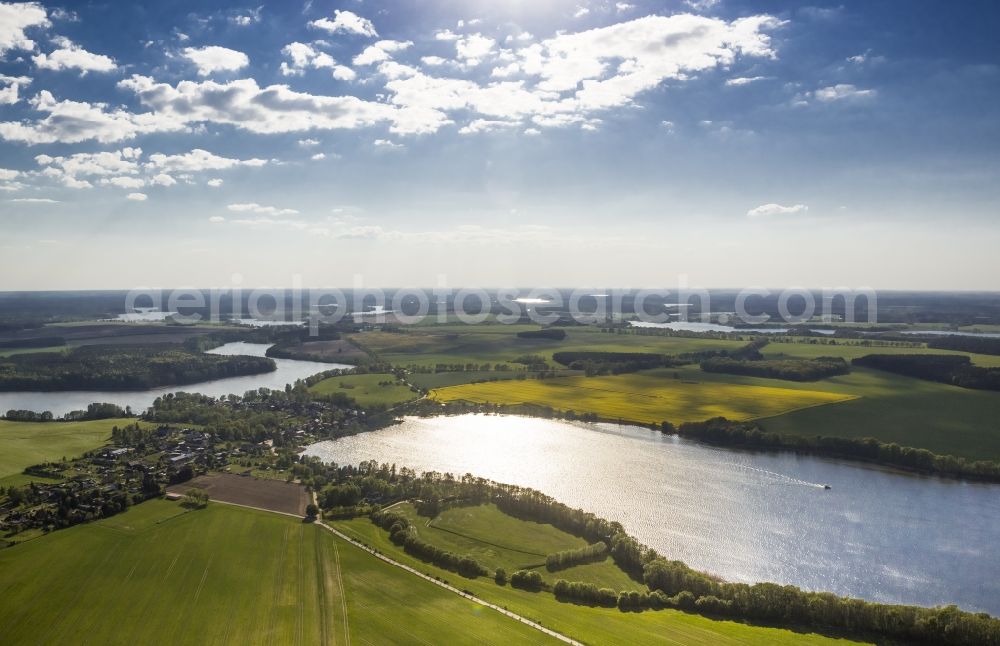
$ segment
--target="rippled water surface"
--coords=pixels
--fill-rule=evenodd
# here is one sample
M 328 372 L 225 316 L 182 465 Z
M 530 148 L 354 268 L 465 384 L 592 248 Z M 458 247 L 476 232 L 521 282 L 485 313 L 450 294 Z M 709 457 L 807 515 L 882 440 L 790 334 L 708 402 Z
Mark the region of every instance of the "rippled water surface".
M 956 603 L 964 608 L 1000 615 L 1000 562 L 994 549 L 1000 537 L 1000 486 L 910 476 L 861 465 L 786 453 L 772 454 L 748 453 L 714 448 L 636 427 L 565 422 L 509 416 L 466 415 L 457 417 L 407 418 L 402 425 L 311 446 L 307 452 L 344 465 L 371 459 L 426 470 L 476 475 L 538 489 L 566 503 L 621 522 L 630 533 L 667 556 L 735 581 L 773 581 L 879 601 L 925 605 Z
M 0 392 L 0 412 L 13 409 L 51 412 L 58 417 L 75 410 L 85 410 L 88 404 L 97 402 L 117 404 L 122 407 L 131 406 L 134 412 L 141 412 L 151 405 L 156 398 L 168 393 L 182 391 L 199 393 L 216 397 L 232 394 L 241 395 L 247 391 L 263 387 L 271 389 L 283 389 L 285 385 L 326 370 L 352 368 L 348 365 L 285 359 L 274 359 L 277 369 L 271 372 L 254 375 L 227 378 L 180 386 L 171 386 L 142 391 L 121 392 L 117 391 L 16 392 Z M 209 350 L 208 354 L 263 356 L 270 345 L 234 342 Z

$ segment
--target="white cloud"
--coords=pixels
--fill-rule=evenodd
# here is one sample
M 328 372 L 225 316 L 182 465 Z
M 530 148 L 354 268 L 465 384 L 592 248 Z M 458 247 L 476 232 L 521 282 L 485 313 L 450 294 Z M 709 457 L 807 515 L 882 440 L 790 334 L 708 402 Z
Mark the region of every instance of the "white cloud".
M 0 74 L 0 84 L 4 84 L 0 88 L 0 105 L 10 105 L 19 102 L 19 90 L 22 85 L 30 84 L 33 79 L 21 76 L 19 77 L 8 76 Z
M 214 223 L 219 223 L 227 221 L 224 217 L 220 216 L 212 216 L 208 218 L 208 221 Z
M 209 80 L 201 82 L 181 81 L 175 86 L 156 82 L 151 78 L 136 75 L 119 83 L 121 87 L 132 90 L 144 105 L 152 109 L 152 116 L 167 123 L 178 124 L 212 123 L 232 125 L 240 129 L 261 134 L 299 132 L 311 130 L 350 129 L 390 121 L 398 117 L 399 111 L 382 103 L 366 101 L 353 96 L 322 96 L 293 91 L 286 85 L 276 85 L 260 88 L 254 79 L 244 79 L 221 83 Z M 1 135 L 5 124 L 0 124 Z
M 146 201 L 148 197 L 146 194 L 138 192 L 129 193 L 125 198 L 132 201 Z
M 301 139 L 297 142 L 299 146 L 306 147 L 310 147 L 318 145 L 321 143 L 319 140 L 308 138 L 304 139 Z
M 334 19 L 324 18 L 312 21 L 307 24 L 311 27 L 333 33 L 348 33 L 371 37 L 375 37 L 378 35 L 371 21 L 348 11 L 334 10 Z
M 146 183 L 144 179 L 136 177 L 126 176 L 118 176 L 120 177 L 104 178 L 98 182 L 102 185 L 128 189 L 134 189 L 143 187 Z
M 83 76 L 88 72 L 110 72 L 116 70 L 117 66 L 112 58 L 104 55 L 91 53 L 66 38 L 58 37 L 52 40 L 59 48 L 47 55 L 43 53 L 33 56 L 32 60 L 38 68 L 51 70 L 78 69 Z
M 499 67 L 495 67 L 491 72 L 491 77 L 498 78 L 507 78 L 516 75 L 521 72 L 521 66 L 516 62 L 512 62 L 507 65 Z
M 267 160 L 254 158 L 244 160 L 219 156 L 202 149 L 194 149 L 187 153 L 174 155 L 166 155 L 158 153 L 149 156 L 149 166 L 155 168 L 169 171 L 198 172 L 209 170 L 222 170 L 240 166 L 258 167 L 268 164 Z
M 29 102 L 36 111 L 48 113 L 48 117 L 32 122 L 0 122 L 0 138 L 30 144 L 55 143 L 75 143 L 93 139 L 103 143 L 117 142 L 143 133 L 173 131 L 185 128 L 180 121 L 164 119 L 154 114 L 133 114 L 119 107 L 109 112 L 107 104 L 56 100 L 48 90 L 42 90 Z
M 332 77 L 337 80 L 348 81 L 354 80 L 357 76 L 356 72 L 349 67 L 342 65 L 337 65 L 333 68 Z
M 259 7 L 256 9 L 248 9 L 246 14 L 238 14 L 230 17 L 229 19 L 232 24 L 242 27 L 246 27 L 261 21 L 261 12 L 263 7 Z
M 354 65 L 369 65 L 391 59 L 390 54 L 395 52 L 402 51 L 413 45 L 412 41 L 381 40 L 368 47 L 361 53 L 354 57 L 353 61 Z
M 635 8 L 636 5 L 625 2 L 616 2 L 615 5 L 616 11 L 619 13 L 623 13 L 631 10 Z
M 310 157 L 311 160 L 316 161 L 320 161 L 326 158 L 325 154 L 321 152 L 314 154 Z
M 710 10 L 720 4 L 721 0 L 684 0 L 684 4 L 696 11 L 700 11 L 701 12 Z
M 44 7 L 35 1 L 26 3 L 0 3 L 0 56 L 13 49 L 30 50 L 35 49 L 35 42 L 26 36 L 25 31 L 33 27 L 46 28 L 51 25 Z
M 168 187 L 177 184 L 177 182 L 171 175 L 164 173 L 158 173 L 151 178 L 150 182 L 155 185 Z
M 578 18 L 584 17 L 590 13 L 590 9 L 582 5 L 578 5 L 575 10 L 573 17 Z
M 405 147 L 401 144 L 399 144 L 387 139 L 377 139 L 372 143 L 377 147 L 389 149 L 399 149 Z
M 459 134 L 472 134 L 487 133 L 508 130 L 519 126 L 521 122 L 515 121 L 476 119 L 459 130 Z
M 851 84 L 838 84 L 818 89 L 813 94 L 814 98 L 819 101 L 827 103 L 837 101 L 867 99 L 873 98 L 876 94 L 876 90 L 872 89 L 861 89 Z
M 210 187 L 217 188 L 222 186 L 224 182 L 221 178 L 214 178 L 207 181 L 206 184 Z
M 220 46 L 206 46 L 198 48 L 188 47 L 183 50 L 183 56 L 196 65 L 199 76 L 206 76 L 218 71 L 236 71 L 249 65 L 249 59 L 245 53 Z
M 443 29 L 435 32 L 434 36 L 436 40 L 443 41 L 454 41 L 459 40 L 460 36 L 449 29 Z
M 11 180 L 16 178 L 20 175 L 20 171 L 9 169 L 0 168 L 0 181 L 6 181 Z
M 457 57 L 462 60 L 465 64 L 473 66 L 478 64 L 481 60 L 492 52 L 496 43 L 492 38 L 476 33 L 459 39 L 455 41 Z
M 768 77 L 762 76 L 756 76 L 752 77 L 738 77 L 725 80 L 725 86 L 741 86 L 750 84 L 759 81 L 768 79 Z
M 774 203 L 768 203 L 749 210 L 746 215 L 751 218 L 756 218 L 780 215 L 800 214 L 808 211 L 808 206 L 801 204 L 797 204 L 790 206 L 785 206 Z
M 421 62 L 425 65 L 430 66 L 440 66 L 445 64 L 449 62 L 449 60 L 439 56 L 425 56 L 421 58 Z
M 336 67 L 336 62 L 329 54 L 320 51 L 311 45 L 299 42 L 294 42 L 287 45 L 282 49 L 282 53 L 291 59 L 291 63 L 282 62 L 280 68 L 283 75 L 302 75 L 307 68 L 332 68 Z
M 101 177 L 102 178 L 115 177 L 116 182 L 101 182 L 119 184 L 129 175 L 137 175 L 140 171 L 138 160 L 141 155 L 141 149 L 127 147 L 117 151 L 107 151 L 95 153 L 77 153 L 72 155 L 54 157 L 47 155 L 36 155 L 35 160 L 42 167 L 41 176 L 57 180 L 69 188 L 92 188 L 91 182 L 85 178 Z M 143 180 L 137 180 L 138 184 L 126 188 L 141 186 Z
M 299 213 L 296 209 L 280 208 L 272 206 L 265 206 L 255 203 L 233 203 L 227 205 L 227 210 L 235 212 L 246 212 L 258 214 L 279 216 L 284 215 L 294 215 Z
M 16 203 L 39 204 L 56 204 L 60 203 L 60 201 L 48 198 L 13 198 L 8 201 Z

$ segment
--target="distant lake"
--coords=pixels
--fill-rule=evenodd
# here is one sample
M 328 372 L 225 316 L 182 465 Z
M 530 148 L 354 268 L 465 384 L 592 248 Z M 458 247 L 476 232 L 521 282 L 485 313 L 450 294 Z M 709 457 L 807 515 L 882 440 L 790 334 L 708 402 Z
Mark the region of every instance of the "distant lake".
M 275 358 L 276 370 L 272 372 L 214 380 L 179 386 L 170 386 L 142 391 L 122 391 L 0 392 L 0 411 L 5 412 L 11 409 L 31 410 L 39 412 L 51 411 L 57 418 L 75 410 L 84 410 L 90 402 L 113 403 L 123 407 L 130 406 L 137 414 L 150 406 L 156 398 L 168 393 L 184 391 L 218 397 L 234 394 L 241 395 L 247 391 L 260 388 L 283 389 L 285 385 L 327 370 L 353 368 L 349 365 Z M 264 356 L 271 344 L 256 344 L 241 342 L 234 342 L 209 350 L 207 354 Z
M 622 523 L 629 532 L 664 555 L 735 582 L 771 581 L 878 601 L 929 606 L 954 603 L 967 610 L 1000 614 L 1000 561 L 995 554 L 1000 535 L 1000 486 L 913 476 L 853 463 L 785 453 L 752 453 L 716 448 L 633 426 L 577 423 L 510 416 L 464 415 L 455 417 L 409 418 L 395 427 L 312 445 L 306 453 L 343 465 L 369 460 L 461 475 L 466 473 L 537 489 L 567 504 Z
M 746 333 L 768 333 L 783 334 L 788 332 L 790 328 L 737 328 L 733 326 L 705 322 L 677 321 L 660 323 L 641 321 L 628 321 L 631 326 L 639 328 L 653 328 L 666 329 L 678 331 L 703 332 Z M 815 329 L 811 332 L 833 335 L 834 330 L 827 329 Z

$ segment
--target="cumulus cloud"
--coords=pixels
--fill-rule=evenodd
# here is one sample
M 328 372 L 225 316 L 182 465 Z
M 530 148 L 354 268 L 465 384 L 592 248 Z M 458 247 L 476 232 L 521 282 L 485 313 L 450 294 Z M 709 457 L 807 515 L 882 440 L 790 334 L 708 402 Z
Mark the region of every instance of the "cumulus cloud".
M 210 187 L 217 188 L 222 186 L 224 182 L 221 178 L 214 178 L 207 181 L 206 184 Z
M 616 12 L 621 13 L 627 12 L 635 8 L 636 5 L 625 2 L 619 2 L 621 1 L 615 3 Z
M 222 170 L 240 166 L 259 167 L 267 164 L 267 160 L 254 158 L 244 160 L 219 156 L 202 149 L 194 149 L 187 153 L 172 155 L 166 155 L 158 153 L 150 155 L 148 166 L 155 168 L 169 171 L 192 172 L 199 172 L 209 170 Z
M 35 50 L 35 42 L 26 35 L 26 30 L 33 28 L 46 28 L 51 25 L 44 7 L 35 1 L 26 3 L 0 3 L 0 56 L 13 49 L 28 50 Z
M 377 147 L 387 149 L 399 149 L 405 147 L 401 144 L 399 144 L 387 139 L 377 139 L 372 143 Z
M 16 77 L 0 74 L 0 105 L 10 105 L 19 102 L 19 91 L 20 87 L 31 83 L 32 78 L 21 76 Z
M 134 189 L 143 187 L 146 183 L 144 179 L 136 177 L 126 176 L 121 176 L 119 177 L 104 178 L 98 181 L 101 185 L 110 186 L 114 186 L 119 188 Z
M 333 20 L 326 18 L 315 20 L 308 23 L 310 27 L 326 31 L 330 33 L 344 33 L 360 35 L 370 37 L 375 37 L 378 35 L 371 21 L 356 14 L 350 11 L 335 10 Z
M 104 178 L 115 176 L 119 183 L 126 176 L 139 174 L 140 168 L 138 160 L 142 152 L 139 148 L 127 147 L 117 151 L 107 151 L 95 153 L 77 153 L 72 155 L 52 157 L 44 154 L 35 156 L 35 160 L 42 169 L 39 173 L 44 177 L 59 181 L 68 188 L 92 188 L 92 183 L 87 178 L 99 177 Z
M 804 213 L 808 211 L 808 206 L 801 204 L 786 206 L 774 203 L 767 203 L 749 210 L 746 215 L 751 218 L 756 218 Z
M 274 206 L 264 206 L 257 203 L 233 203 L 226 206 L 228 210 L 234 212 L 245 212 L 264 215 L 280 216 L 285 215 L 294 215 L 300 213 L 296 210 L 287 208 L 278 208 Z
M 58 37 L 52 40 L 59 48 L 47 55 L 43 53 L 33 56 L 32 60 L 39 69 L 57 70 L 73 69 L 80 70 L 82 76 L 89 72 L 110 72 L 117 69 L 117 65 L 113 59 L 105 55 L 91 53 L 64 37 Z
M 325 159 L 326 157 L 325 153 L 319 152 L 320 153 L 313 154 L 310 158 L 311 160 L 316 161 L 320 161 Z
M 412 41 L 381 40 L 366 48 L 361 53 L 354 57 L 353 61 L 354 65 L 369 65 L 392 59 L 390 54 L 407 49 L 413 45 Z
M 466 64 L 473 66 L 478 64 L 481 60 L 492 52 L 496 44 L 495 40 L 481 34 L 478 33 L 463 37 L 455 41 L 456 51 L 457 57 Z
M 207 76 L 218 71 L 236 71 L 249 65 L 249 58 L 245 53 L 220 46 L 207 46 L 199 48 L 189 47 L 183 50 L 183 56 L 192 62 L 197 67 L 199 76 Z
M 282 62 L 280 68 L 283 75 L 302 75 L 307 68 L 319 69 L 336 67 L 336 62 L 329 54 L 320 51 L 311 45 L 299 42 L 294 42 L 285 46 L 281 51 L 286 57 L 290 58 L 290 62 Z
M 58 101 L 48 90 L 42 90 L 29 102 L 36 111 L 47 113 L 47 117 L 31 122 L 0 122 L 0 138 L 29 144 L 60 143 L 76 143 L 93 139 L 104 144 L 132 138 L 138 134 L 179 130 L 185 125 L 181 122 L 167 120 L 152 114 L 133 114 L 121 108 L 109 110 L 107 104 L 68 100 Z
M 129 193 L 125 198 L 132 201 L 145 201 L 149 198 L 146 194 L 138 192 Z

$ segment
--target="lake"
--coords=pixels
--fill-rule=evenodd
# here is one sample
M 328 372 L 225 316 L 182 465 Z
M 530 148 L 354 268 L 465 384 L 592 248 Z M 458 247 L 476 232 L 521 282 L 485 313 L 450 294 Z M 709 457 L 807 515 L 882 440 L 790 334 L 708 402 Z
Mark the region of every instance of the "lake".
M 149 407 L 157 397 L 173 392 L 195 392 L 216 397 L 232 394 L 241 395 L 247 391 L 261 388 L 284 389 L 285 385 L 326 370 L 354 368 L 350 365 L 274 358 L 277 370 L 272 372 L 214 380 L 179 386 L 168 386 L 142 391 L 124 391 L 0 392 L 0 412 L 14 409 L 52 412 L 57 418 L 75 410 L 85 410 L 88 404 L 96 402 L 113 403 L 122 407 L 131 406 L 133 411 L 137 413 Z M 242 342 L 234 342 L 209 350 L 207 354 L 264 356 L 271 344 L 257 344 Z
M 629 532 L 664 555 L 735 582 L 772 581 L 884 602 L 924 605 L 955 603 L 965 609 L 1000 615 L 1000 563 L 994 548 L 1000 537 L 1000 486 L 906 475 L 860 464 L 785 453 L 752 453 L 716 448 L 637 427 L 569 422 L 509 416 L 462 415 L 453 417 L 409 418 L 395 427 L 312 445 L 306 453 L 345 465 L 371 459 L 427 471 L 466 473 L 537 489 L 567 504 L 622 523 Z

